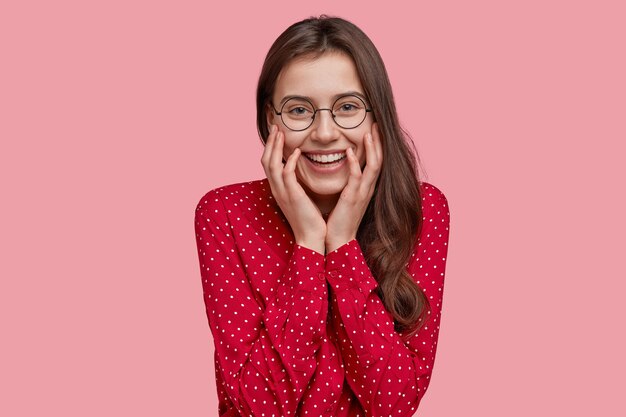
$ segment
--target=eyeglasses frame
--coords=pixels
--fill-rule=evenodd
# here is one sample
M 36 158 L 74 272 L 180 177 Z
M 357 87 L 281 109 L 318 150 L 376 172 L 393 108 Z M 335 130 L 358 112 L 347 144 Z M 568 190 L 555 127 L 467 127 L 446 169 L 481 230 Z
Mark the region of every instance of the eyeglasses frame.
M 337 126 L 343 129 L 354 129 L 360 126 L 364 122 L 367 117 L 367 113 L 371 112 L 374 110 L 367 107 L 366 103 L 362 98 L 357 95 L 353 94 L 347 94 L 340 96 L 335 100 L 330 108 L 315 108 L 315 105 L 311 101 L 306 98 L 302 97 L 293 97 L 285 101 L 281 107 L 281 111 L 278 112 L 271 101 L 270 104 L 275 114 L 280 116 L 283 124 L 286 128 L 292 131 L 297 132 L 303 131 L 308 129 L 312 126 L 315 121 L 316 116 L 317 112 L 325 110 L 330 111 L 332 116 L 333 120 Z M 308 102 L 314 110 L 313 115 L 310 124 L 306 128 L 300 129 L 293 129 L 288 126 L 284 121 L 282 117 L 283 111 L 284 106 L 293 98 L 298 98 Z M 360 123 L 353 127 L 349 127 L 349 128 L 341 126 L 336 120 L 336 116 L 332 109 L 337 102 L 346 97 L 354 97 L 361 101 L 365 108 L 365 115 L 363 119 Z

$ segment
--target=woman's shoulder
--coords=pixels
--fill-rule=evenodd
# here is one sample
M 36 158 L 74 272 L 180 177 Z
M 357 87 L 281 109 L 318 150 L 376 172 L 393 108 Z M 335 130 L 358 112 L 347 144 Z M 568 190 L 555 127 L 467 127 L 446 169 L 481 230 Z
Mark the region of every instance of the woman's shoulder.
M 422 200 L 429 197 L 440 198 L 446 198 L 442 190 L 433 184 L 425 181 L 420 181 L 420 189 L 422 196 Z
M 429 213 L 433 211 L 439 211 L 444 207 L 446 212 L 449 210 L 447 197 L 446 196 L 441 189 L 431 183 L 422 181 L 420 184 L 420 191 L 422 202 L 422 210 L 425 216 Z
M 235 207 L 249 200 L 257 201 L 266 199 L 272 194 L 267 179 L 262 179 L 242 182 L 220 186 L 212 189 L 207 192 L 201 197 L 196 206 L 196 211 L 205 209 L 216 206 L 228 208 Z

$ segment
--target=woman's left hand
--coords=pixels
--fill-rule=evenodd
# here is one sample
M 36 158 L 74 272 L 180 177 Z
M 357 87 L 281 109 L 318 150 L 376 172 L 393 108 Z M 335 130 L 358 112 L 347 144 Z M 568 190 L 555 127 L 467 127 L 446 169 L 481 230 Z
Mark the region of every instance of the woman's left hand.
M 357 231 L 366 210 L 373 194 L 382 164 L 383 154 L 377 123 L 373 123 L 371 132 L 365 133 L 364 144 L 366 159 L 366 164 L 363 172 L 355 154 L 351 148 L 346 150 L 350 173 L 347 184 L 343 190 L 336 205 L 329 216 L 327 223 L 327 230 L 325 242 L 326 253 L 330 253 L 341 246 L 356 238 Z

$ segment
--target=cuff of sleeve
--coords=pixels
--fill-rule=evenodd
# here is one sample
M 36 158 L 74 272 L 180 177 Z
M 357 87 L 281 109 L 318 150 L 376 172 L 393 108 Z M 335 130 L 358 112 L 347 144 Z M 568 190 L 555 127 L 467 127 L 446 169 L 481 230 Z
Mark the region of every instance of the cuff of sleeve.
M 315 251 L 299 245 L 295 245 L 289 266 L 291 279 L 295 280 L 292 284 L 293 289 L 302 290 L 314 293 L 325 293 L 326 287 L 324 272 L 325 266 L 325 259 L 323 255 Z
M 353 239 L 326 255 L 326 278 L 336 293 L 350 289 L 356 289 L 366 296 L 379 285 L 372 275 L 357 240 Z

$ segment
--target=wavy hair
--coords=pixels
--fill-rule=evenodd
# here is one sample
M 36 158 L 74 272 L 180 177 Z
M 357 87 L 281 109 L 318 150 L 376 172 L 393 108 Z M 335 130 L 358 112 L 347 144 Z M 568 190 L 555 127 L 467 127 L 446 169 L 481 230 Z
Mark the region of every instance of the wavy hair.
M 407 267 L 422 226 L 422 215 L 418 168 L 419 157 L 409 135 L 400 127 L 388 75 L 381 57 L 371 40 L 353 23 L 340 18 L 323 15 L 303 20 L 290 26 L 276 39 L 268 52 L 259 77 L 256 96 L 257 114 L 257 129 L 264 145 L 269 133 L 265 109 L 273 93 L 279 73 L 292 59 L 299 57 L 310 57 L 314 59 L 327 52 L 341 52 L 352 58 L 379 127 L 383 149 L 383 162 L 374 193 L 358 229 L 357 240 L 364 253 L 367 264 L 378 283 L 378 293 L 386 308 L 393 317 L 396 330 L 408 336 L 417 332 L 425 322 L 424 317 L 429 306 L 427 297 L 407 272 Z

